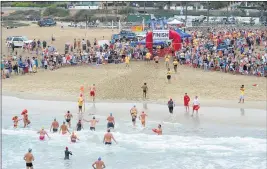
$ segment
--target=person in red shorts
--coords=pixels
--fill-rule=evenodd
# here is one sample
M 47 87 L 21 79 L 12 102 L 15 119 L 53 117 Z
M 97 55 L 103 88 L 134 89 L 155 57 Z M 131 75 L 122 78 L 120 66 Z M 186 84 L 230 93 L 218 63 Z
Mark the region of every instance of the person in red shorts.
M 200 104 L 198 100 L 198 96 L 195 96 L 195 98 L 193 102 L 193 108 L 192 117 L 194 113 L 195 110 L 198 115 L 198 111 L 200 107 Z
M 92 87 L 90 87 L 90 96 L 93 97 L 93 101 L 94 103 L 95 99 L 96 88 L 94 83 Z
M 190 97 L 186 94 L 188 93 L 185 93 L 184 98 L 184 104 L 186 111 L 186 113 L 189 112 L 189 107 Z

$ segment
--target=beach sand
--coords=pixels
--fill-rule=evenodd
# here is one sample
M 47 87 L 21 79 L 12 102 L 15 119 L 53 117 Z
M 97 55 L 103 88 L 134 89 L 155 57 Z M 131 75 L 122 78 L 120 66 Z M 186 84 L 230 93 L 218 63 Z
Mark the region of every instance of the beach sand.
M 131 61 L 130 68 L 125 68 L 125 64 L 112 64 L 96 66 L 81 66 L 61 68 L 54 71 L 47 71 L 41 70 L 35 74 L 20 76 L 13 75 L 10 79 L 2 80 L 2 90 L 4 95 L 10 95 L 25 98 L 56 100 L 67 100 L 76 101 L 78 97 L 80 86 L 84 85 L 88 102 L 89 89 L 89 85 L 96 84 L 97 92 L 96 101 L 128 101 L 136 102 L 143 101 L 141 87 L 145 81 L 148 85 L 148 102 L 153 102 L 166 103 L 170 97 L 174 99 L 177 104 L 183 104 L 183 96 L 186 91 L 193 101 L 193 97 L 197 95 L 202 106 L 240 107 L 247 108 L 266 109 L 266 78 L 235 75 L 218 72 L 204 72 L 199 69 L 195 69 L 185 66 L 178 66 L 178 74 L 173 74 L 171 84 L 167 84 L 166 73 L 166 69 L 162 60 L 157 69 L 154 62 L 146 63 L 142 61 Z M 55 27 L 40 28 L 34 24 L 33 26 L 13 29 L 3 29 L 3 41 L 7 36 L 16 35 L 21 35 L 26 36 L 30 39 L 37 39 L 46 40 L 50 43 L 52 33 L 56 40 L 53 44 L 60 52 L 63 52 L 65 42 L 72 42 L 74 38 L 83 38 L 88 39 L 92 42 L 94 38 L 101 39 L 104 35 L 109 40 L 113 31 L 109 30 L 99 29 L 88 30 L 69 28 L 60 29 L 59 26 Z M 239 89 L 243 83 L 245 86 L 245 94 L 246 104 L 237 104 L 240 92 Z M 7 53 L 6 47 L 2 44 L 3 54 Z M 34 55 L 24 53 L 25 57 Z M 256 87 L 252 84 L 259 84 Z

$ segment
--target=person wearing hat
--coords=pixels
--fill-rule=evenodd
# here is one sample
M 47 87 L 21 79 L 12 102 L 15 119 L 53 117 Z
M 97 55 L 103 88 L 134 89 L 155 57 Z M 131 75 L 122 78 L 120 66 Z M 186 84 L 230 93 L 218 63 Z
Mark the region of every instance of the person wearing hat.
M 34 161 L 34 157 L 32 153 L 32 149 L 30 148 L 29 148 L 27 153 L 24 155 L 24 159 L 26 162 L 26 169 L 33 169 L 33 165 L 32 162 Z
M 69 155 L 72 155 L 72 152 L 68 150 L 68 147 L 66 147 L 65 152 L 65 156 L 64 160 L 69 160 Z
M 101 159 L 101 157 L 99 157 L 98 160 L 93 163 L 92 166 L 94 169 L 104 169 L 106 167 L 104 163 Z
M 108 129 L 113 128 L 114 130 L 115 124 L 115 120 L 113 116 L 112 117 L 112 113 L 111 112 L 109 117 L 108 115 L 107 122 L 108 120 L 107 127 Z

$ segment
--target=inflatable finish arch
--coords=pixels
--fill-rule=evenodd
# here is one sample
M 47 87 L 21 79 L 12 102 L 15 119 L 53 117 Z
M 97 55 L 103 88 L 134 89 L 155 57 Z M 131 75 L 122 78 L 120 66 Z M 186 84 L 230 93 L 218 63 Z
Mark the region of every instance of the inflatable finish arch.
M 177 32 L 173 30 L 169 30 L 169 39 L 172 40 L 172 46 L 175 52 L 176 51 L 177 51 L 181 49 L 181 38 L 180 36 Z M 148 32 L 146 36 L 146 49 L 147 47 L 150 51 L 151 52 L 152 52 L 153 46 L 153 32 Z

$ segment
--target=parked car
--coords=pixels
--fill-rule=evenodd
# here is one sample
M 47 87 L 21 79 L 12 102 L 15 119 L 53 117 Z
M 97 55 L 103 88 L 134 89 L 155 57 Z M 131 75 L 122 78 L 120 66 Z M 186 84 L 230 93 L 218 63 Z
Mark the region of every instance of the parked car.
M 120 39 L 131 40 L 137 40 L 136 34 L 132 32 L 122 30 L 119 34 Z
M 49 18 L 45 18 L 41 19 L 39 22 L 38 20 L 38 24 L 40 27 L 51 26 L 56 26 L 56 21 L 53 20 L 55 19 Z
M 32 40 L 28 40 L 28 38 L 24 36 L 11 36 L 7 37 L 6 41 L 6 45 L 9 46 L 13 43 L 15 48 L 19 48 L 24 46 L 24 44 L 28 44 L 32 42 Z

